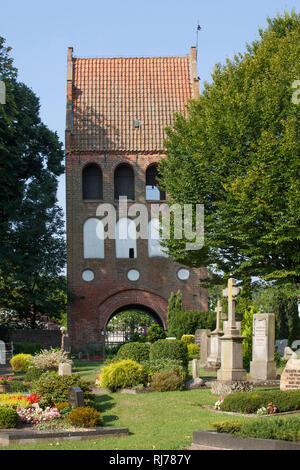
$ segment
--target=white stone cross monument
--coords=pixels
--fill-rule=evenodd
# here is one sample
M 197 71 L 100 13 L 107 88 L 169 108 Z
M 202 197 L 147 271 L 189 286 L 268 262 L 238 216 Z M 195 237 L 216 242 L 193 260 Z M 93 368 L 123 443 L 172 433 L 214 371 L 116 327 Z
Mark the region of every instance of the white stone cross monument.
M 210 345 L 210 352 L 209 356 L 207 360 L 207 365 L 205 369 L 214 370 L 218 370 L 221 365 L 221 346 L 220 337 L 224 334 L 220 327 L 222 308 L 220 299 L 217 304 L 215 311 L 217 315 L 216 318 L 216 329 L 211 333 L 210 338 L 211 338 Z
M 218 371 L 217 377 L 219 381 L 226 382 L 231 382 L 245 380 L 247 373 L 245 369 L 243 369 L 243 341 L 244 337 L 241 336 L 235 320 L 235 297 L 240 294 L 241 289 L 235 286 L 235 280 L 231 277 L 228 281 L 228 285 L 227 289 L 223 290 L 223 296 L 228 298 L 228 321 L 223 335 L 220 339 L 221 345 L 221 367 Z

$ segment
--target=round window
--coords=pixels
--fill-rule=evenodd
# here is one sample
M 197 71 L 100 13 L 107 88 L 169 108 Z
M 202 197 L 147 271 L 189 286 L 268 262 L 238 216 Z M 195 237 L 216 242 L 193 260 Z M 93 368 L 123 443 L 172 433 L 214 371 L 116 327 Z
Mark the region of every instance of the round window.
M 181 268 L 183 269 L 179 269 L 179 272 L 178 270 L 177 275 L 178 279 L 182 280 L 186 280 L 189 279 L 190 275 L 190 273 L 187 269 Z
M 84 270 L 82 273 L 82 279 L 87 282 L 93 281 L 94 277 L 94 272 L 91 270 Z
M 138 271 L 134 269 L 133 269 L 129 271 L 128 270 L 127 276 L 130 281 L 137 281 L 139 279 L 140 275 L 139 271 Z

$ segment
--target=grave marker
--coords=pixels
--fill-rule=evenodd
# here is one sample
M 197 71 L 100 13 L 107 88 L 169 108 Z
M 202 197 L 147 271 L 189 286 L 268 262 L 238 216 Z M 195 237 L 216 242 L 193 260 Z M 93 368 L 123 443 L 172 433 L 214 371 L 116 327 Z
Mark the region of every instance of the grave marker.
M 68 400 L 70 408 L 76 408 L 85 406 L 83 392 L 80 387 L 73 387 L 69 389 L 68 396 Z
M 277 375 L 274 357 L 275 333 L 275 314 L 253 314 L 253 335 L 252 358 L 250 365 L 250 375 L 252 380 L 275 380 Z
M 300 389 L 300 360 L 298 359 L 290 359 L 287 363 L 285 368 L 281 376 L 280 383 L 280 390 L 296 390 Z
M 1 340 L 0 341 L 0 364 L 6 364 L 6 349 L 5 342 Z

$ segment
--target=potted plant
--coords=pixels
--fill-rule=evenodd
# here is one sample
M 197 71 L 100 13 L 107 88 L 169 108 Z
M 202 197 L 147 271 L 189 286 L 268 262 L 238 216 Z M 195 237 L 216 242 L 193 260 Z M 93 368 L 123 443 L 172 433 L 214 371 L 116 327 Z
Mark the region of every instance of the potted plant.
M 14 378 L 10 376 L 8 377 L 0 377 L 0 393 L 5 393 L 9 392 L 10 388 L 10 384 L 13 379 Z

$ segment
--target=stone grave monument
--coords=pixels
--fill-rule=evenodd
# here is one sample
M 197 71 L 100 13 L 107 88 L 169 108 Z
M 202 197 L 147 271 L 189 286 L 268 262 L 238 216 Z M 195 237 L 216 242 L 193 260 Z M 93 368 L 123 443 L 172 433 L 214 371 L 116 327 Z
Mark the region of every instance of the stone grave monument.
M 207 364 L 207 359 L 210 353 L 210 335 L 211 331 L 207 329 L 203 329 L 201 330 L 196 330 L 201 332 L 200 335 L 200 346 L 199 344 L 200 350 L 200 367 L 205 367 Z
M 71 364 L 67 363 L 60 363 L 58 369 L 58 375 L 63 376 L 67 375 L 68 376 L 72 375 L 72 368 Z
M 243 369 L 243 341 L 244 337 L 242 337 L 236 325 L 235 316 L 235 299 L 241 290 L 235 286 L 235 280 L 231 277 L 228 281 L 228 287 L 223 292 L 223 296 L 228 298 L 228 322 L 224 334 L 220 339 L 221 345 L 221 367 L 218 371 L 217 375 L 218 381 L 225 382 L 231 382 L 246 380 L 247 373 L 245 369 Z
M 0 364 L 2 365 L 6 364 L 6 349 L 5 342 L 1 340 L 0 341 Z
M 215 310 L 217 315 L 216 318 L 216 328 L 210 335 L 210 353 L 207 359 L 207 364 L 204 370 L 211 371 L 215 371 L 219 369 L 221 365 L 221 344 L 220 339 L 224 333 L 220 326 L 221 322 L 221 318 L 222 308 L 220 300 L 218 300 L 217 306 Z
M 280 383 L 280 390 L 295 390 L 300 389 L 300 360 L 295 358 L 290 358 L 292 359 L 289 359 L 283 372 L 281 376 Z
M 199 377 L 199 360 L 197 359 L 193 359 L 192 362 L 192 375 L 193 379 L 195 379 Z
M 275 380 L 277 375 L 276 366 L 274 359 L 275 337 L 275 315 L 266 313 L 262 314 L 253 314 L 253 335 L 252 358 L 250 365 L 250 374 L 251 380 L 263 381 L 268 380 Z
M 284 351 L 285 349 L 288 345 L 288 339 L 283 339 L 281 340 L 276 340 L 275 342 L 275 346 L 280 356 L 283 357 L 284 355 Z
M 68 401 L 70 408 L 76 408 L 85 406 L 84 399 L 84 397 L 82 389 L 79 387 L 73 387 L 69 389 L 68 394 Z

